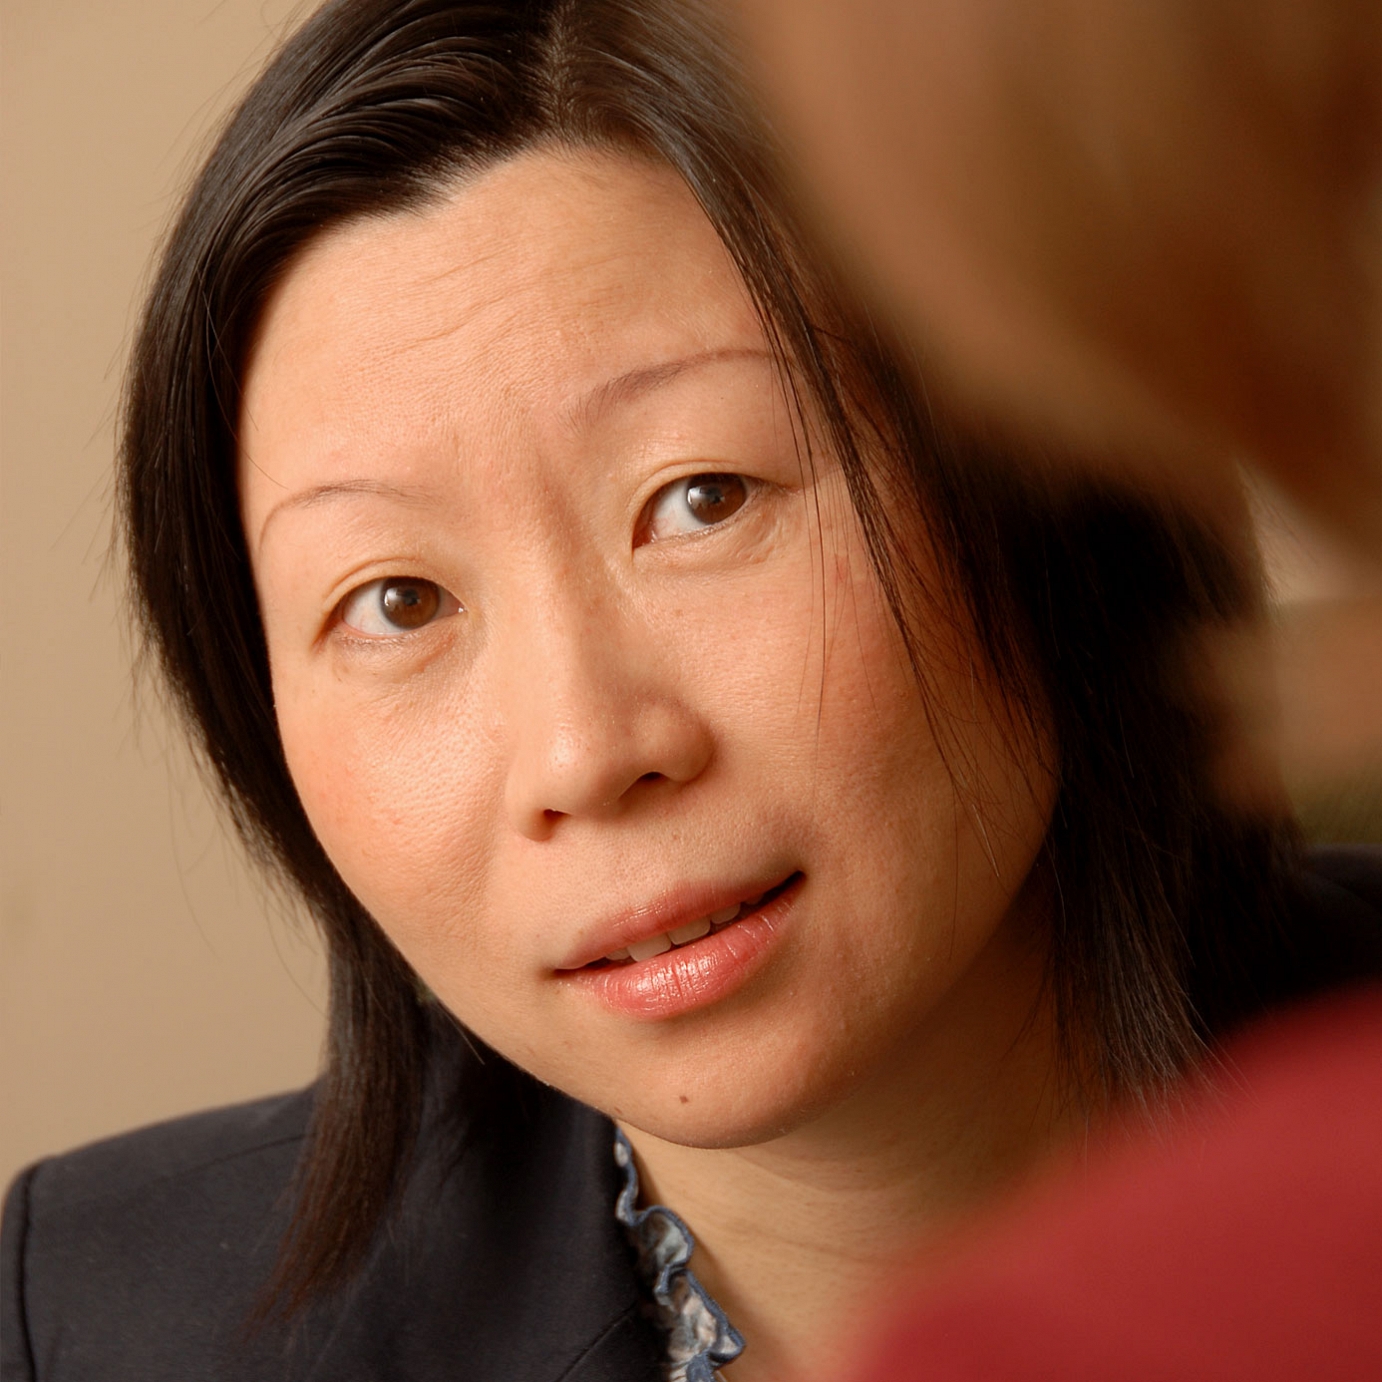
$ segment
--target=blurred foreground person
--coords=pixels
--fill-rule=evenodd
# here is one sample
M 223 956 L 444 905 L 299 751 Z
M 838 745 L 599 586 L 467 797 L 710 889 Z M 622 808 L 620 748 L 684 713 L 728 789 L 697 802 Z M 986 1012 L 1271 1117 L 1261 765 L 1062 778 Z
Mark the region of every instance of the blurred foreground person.
M 748 0 L 742 13 L 822 221 L 881 309 L 909 333 L 949 391 L 1014 436 L 1060 438 L 1085 465 L 1110 466 L 1149 489 L 1176 492 L 1229 528 L 1239 522 L 1241 466 L 1266 478 L 1368 569 L 1354 598 L 1281 615 L 1271 658 L 1231 640 L 1203 645 L 1204 663 L 1250 724 L 1223 782 L 1230 794 L 1272 793 L 1282 771 L 1295 785 L 1325 782 L 1382 754 L 1382 604 L 1374 593 L 1382 541 L 1382 342 L 1382 6 L 1362 3 L 1171 3 L 1132 8 L 1070 0 L 1034 5 Z M 924 1275 L 867 1376 L 872 1379 L 1373 1378 L 1382 1376 L 1382 997 L 1373 986 L 1270 1022 L 1232 1049 L 1202 1101 L 1154 1141 L 1139 1140 L 972 1243 L 967 1263 Z M 1349 855 L 1352 880 L 1369 893 L 1382 850 Z

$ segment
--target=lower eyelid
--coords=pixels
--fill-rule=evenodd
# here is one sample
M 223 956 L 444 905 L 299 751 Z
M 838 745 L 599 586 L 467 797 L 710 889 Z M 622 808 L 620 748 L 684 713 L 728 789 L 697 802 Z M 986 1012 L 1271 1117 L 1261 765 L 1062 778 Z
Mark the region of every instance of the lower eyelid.
M 385 634 L 372 634 L 360 631 L 336 619 L 323 635 L 323 641 L 333 641 L 357 652 L 385 655 L 392 653 L 404 654 L 410 650 L 420 650 L 424 644 L 428 644 L 450 622 L 450 616 L 441 616 L 416 630 Z

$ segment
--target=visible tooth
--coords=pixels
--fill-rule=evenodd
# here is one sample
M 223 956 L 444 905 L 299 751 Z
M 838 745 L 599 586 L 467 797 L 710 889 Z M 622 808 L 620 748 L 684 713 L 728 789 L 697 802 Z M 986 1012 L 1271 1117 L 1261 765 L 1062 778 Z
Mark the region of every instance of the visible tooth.
M 758 905 L 766 894 L 761 894 L 753 898 L 746 900 L 743 907 L 751 909 Z
M 630 958 L 630 951 L 627 947 L 608 954 L 605 958 L 611 961 L 622 961 Z
M 672 943 L 665 933 L 630 945 L 629 954 L 636 961 L 642 961 L 672 949 Z
M 710 922 L 715 925 L 723 925 L 736 918 L 740 910 L 740 904 L 735 904 L 710 913 Z
M 711 918 L 703 917 L 687 924 L 668 933 L 673 945 L 681 945 L 702 937 L 711 930 Z

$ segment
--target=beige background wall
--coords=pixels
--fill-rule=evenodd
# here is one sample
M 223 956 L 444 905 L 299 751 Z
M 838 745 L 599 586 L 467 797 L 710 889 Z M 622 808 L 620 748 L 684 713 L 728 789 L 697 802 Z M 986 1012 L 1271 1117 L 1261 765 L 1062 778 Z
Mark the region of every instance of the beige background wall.
M 0 284 L 0 743 L 4 757 L 0 905 L 0 1183 L 35 1156 L 145 1121 L 302 1083 L 311 1077 L 321 1037 L 321 985 L 316 954 L 271 907 L 224 836 L 199 782 L 156 706 L 137 707 L 118 607 L 118 573 L 108 568 L 112 426 L 122 361 L 149 258 L 199 149 L 292 15 L 306 7 L 283 0 L 4 0 L 0 18 L 0 138 L 3 142 L 3 280 Z

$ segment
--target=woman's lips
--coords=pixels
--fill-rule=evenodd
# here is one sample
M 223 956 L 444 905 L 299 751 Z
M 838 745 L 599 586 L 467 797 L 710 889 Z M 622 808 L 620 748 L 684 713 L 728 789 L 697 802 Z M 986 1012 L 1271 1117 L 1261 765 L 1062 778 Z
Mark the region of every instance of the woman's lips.
M 590 994 L 597 1001 L 622 1015 L 648 1020 L 667 1019 L 713 1003 L 739 988 L 762 966 L 780 936 L 800 891 L 804 876 L 797 871 L 767 892 L 753 905 L 740 906 L 737 918 L 713 924 L 700 934 L 673 945 L 666 932 L 628 947 L 630 957 L 612 961 L 604 957 L 579 968 L 559 971 L 560 980 Z M 647 953 L 655 942 L 657 953 Z M 690 932 L 690 923 L 679 929 Z
M 588 930 L 576 941 L 568 955 L 555 966 L 558 972 L 569 972 L 623 956 L 637 946 L 644 959 L 683 940 L 670 939 L 708 919 L 712 927 L 723 923 L 745 906 L 752 910 L 784 888 L 795 875 L 785 870 L 743 880 L 736 884 L 689 884 L 674 888 L 650 901 L 631 908 Z M 658 944 L 660 938 L 667 940 L 667 945 Z

